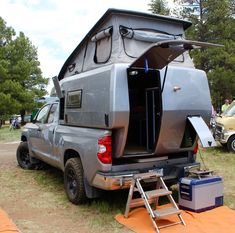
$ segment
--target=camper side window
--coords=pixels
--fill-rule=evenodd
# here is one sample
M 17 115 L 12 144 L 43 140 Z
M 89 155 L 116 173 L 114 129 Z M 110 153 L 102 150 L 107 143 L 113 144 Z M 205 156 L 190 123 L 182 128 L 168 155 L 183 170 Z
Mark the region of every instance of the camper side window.
M 112 49 L 112 34 L 113 28 L 111 27 L 109 27 L 95 34 L 91 39 L 91 41 L 95 43 L 95 47 L 94 62 L 98 64 L 106 63 L 109 59 L 111 55 Z
M 77 90 L 75 91 L 71 91 L 67 93 L 67 97 L 66 106 L 68 108 L 81 108 L 82 96 L 82 90 Z

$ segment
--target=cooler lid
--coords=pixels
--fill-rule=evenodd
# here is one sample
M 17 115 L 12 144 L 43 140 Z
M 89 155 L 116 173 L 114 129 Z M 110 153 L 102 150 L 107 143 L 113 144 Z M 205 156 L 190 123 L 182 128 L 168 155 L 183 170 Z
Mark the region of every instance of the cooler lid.
M 161 69 L 165 67 L 166 66 L 177 57 L 183 53 L 188 50 L 212 47 L 223 47 L 222 45 L 216 44 L 207 43 L 203 42 L 186 40 L 168 40 L 166 41 L 162 41 L 154 44 L 149 47 L 143 52 L 141 56 L 136 59 L 130 66 L 131 67 L 140 68 Z
M 206 147 L 212 147 L 216 146 L 216 143 L 213 136 L 212 135 L 208 127 L 204 121 L 201 116 L 190 116 L 187 118 L 197 133 L 199 137 L 202 147 L 208 148 Z

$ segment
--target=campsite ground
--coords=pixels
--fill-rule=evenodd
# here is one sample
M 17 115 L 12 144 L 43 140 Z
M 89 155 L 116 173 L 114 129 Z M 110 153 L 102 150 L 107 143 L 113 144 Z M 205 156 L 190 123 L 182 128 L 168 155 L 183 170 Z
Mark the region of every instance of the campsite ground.
M 23 233 L 30 233 L 34 232 L 41 233 L 49 233 L 53 232 L 58 233 L 73 233 L 78 232 L 85 233 L 92 232 L 96 233 L 100 232 L 125 233 L 131 232 L 114 220 L 115 215 L 124 211 L 125 203 L 127 199 L 127 193 L 120 192 L 110 195 L 98 200 L 94 200 L 83 206 L 75 206 L 68 201 L 63 188 L 63 174 L 59 171 L 53 168 L 49 168 L 45 170 L 22 170 L 17 164 L 15 156 L 16 150 L 19 142 L 15 141 L 19 132 L 16 131 L 9 134 L 8 130 L 0 129 L 0 134 L 2 137 L 0 141 L 0 207 L 6 212 L 21 231 Z M 8 140 L 2 134 L 7 133 Z M 7 142 L 5 141 L 13 140 L 13 142 Z
M 75 206 L 68 201 L 63 190 L 63 176 L 61 172 L 53 168 L 49 168 L 45 170 L 34 171 L 23 170 L 18 167 L 15 157 L 15 153 L 19 142 L 14 142 L 18 137 L 19 131 L 16 131 L 7 136 L 3 136 L 4 133 L 10 134 L 6 130 L 0 129 L 0 136 L 2 136 L 0 140 L 0 185 L 1 189 L 0 196 L 0 207 L 5 210 L 15 223 L 22 233 L 32 233 L 30 232 L 45 233 L 57 232 L 61 233 L 90 232 L 124 233 L 131 232 L 115 221 L 114 217 L 118 213 L 123 213 L 127 196 L 127 192 L 116 192 L 108 193 L 103 198 L 91 201 L 87 204 L 82 206 Z M 198 156 L 199 160 L 203 159 L 208 168 L 215 170 L 216 174 L 223 176 L 225 188 L 224 190 L 225 204 L 231 208 L 235 209 L 235 155 L 227 153 L 222 147 L 216 149 L 206 150 L 202 150 Z

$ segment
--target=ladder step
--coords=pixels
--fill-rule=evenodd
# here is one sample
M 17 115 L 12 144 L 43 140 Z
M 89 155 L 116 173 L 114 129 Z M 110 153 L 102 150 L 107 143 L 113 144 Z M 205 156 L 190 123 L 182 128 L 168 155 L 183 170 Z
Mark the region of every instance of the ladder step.
M 148 199 L 156 197 L 171 195 L 173 193 L 169 190 L 165 189 L 161 188 L 161 189 L 152 190 L 150 191 L 146 191 L 145 193 Z
M 144 200 L 141 198 L 135 198 L 137 199 L 132 199 L 129 204 L 129 207 L 132 208 L 136 207 L 143 206 L 145 205 Z M 156 200 L 154 198 L 150 198 L 149 200 L 148 198 L 148 203 L 151 204 L 155 202 Z
M 172 215 L 179 214 L 181 213 L 181 210 L 178 209 L 173 207 L 169 207 L 171 208 L 166 208 L 154 210 L 153 212 L 156 218 L 160 218 Z
M 156 177 L 161 177 L 162 175 L 156 172 L 150 172 L 146 173 L 142 173 L 136 174 L 134 176 L 135 179 L 139 178 L 142 179 L 148 179 Z

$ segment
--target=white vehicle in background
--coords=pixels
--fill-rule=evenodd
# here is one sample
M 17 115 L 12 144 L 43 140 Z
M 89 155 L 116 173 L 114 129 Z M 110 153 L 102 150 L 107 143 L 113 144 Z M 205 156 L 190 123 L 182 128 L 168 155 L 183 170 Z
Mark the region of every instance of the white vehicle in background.
M 216 124 L 215 135 L 215 139 L 219 141 L 222 146 L 227 147 L 228 151 L 235 153 L 235 101 L 233 101 L 230 105 L 226 111 L 219 116 L 216 117 Z

